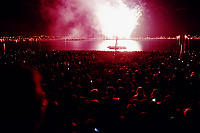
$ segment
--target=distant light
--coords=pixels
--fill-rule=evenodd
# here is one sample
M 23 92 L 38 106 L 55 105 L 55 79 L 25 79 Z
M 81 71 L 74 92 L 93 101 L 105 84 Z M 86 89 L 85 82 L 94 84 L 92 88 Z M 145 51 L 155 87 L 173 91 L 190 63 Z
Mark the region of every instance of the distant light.
M 156 102 L 156 99 L 154 98 L 151 100 L 154 102 Z
M 96 128 L 94 128 L 94 131 L 98 132 L 100 131 Z
M 5 48 L 5 43 L 3 44 L 4 50 L 5 52 L 6 46 Z

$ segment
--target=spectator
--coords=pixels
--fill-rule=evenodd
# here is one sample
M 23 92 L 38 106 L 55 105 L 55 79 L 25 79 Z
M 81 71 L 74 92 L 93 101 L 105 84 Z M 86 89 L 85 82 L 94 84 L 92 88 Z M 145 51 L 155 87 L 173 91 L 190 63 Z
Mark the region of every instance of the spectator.
M 162 97 L 159 90 L 158 89 L 154 89 L 151 94 L 151 95 L 150 99 L 154 101 L 155 102 L 162 102 L 162 100 L 163 102 Z
M 155 123 L 151 122 L 149 127 L 154 129 L 158 127 L 158 120 L 162 130 L 174 126 L 180 133 L 180 130 L 189 132 L 192 128 L 195 129 L 189 121 L 199 120 L 199 96 L 200 92 L 198 87 L 199 81 L 199 72 L 200 52 L 183 53 L 180 57 L 178 52 L 148 52 L 144 51 L 140 52 L 128 52 L 84 51 L 7 51 L 0 54 L 0 64 L 28 64 L 41 73 L 44 79 L 42 85 L 49 102 L 44 121 L 43 129 L 41 133 L 45 132 L 54 133 L 73 132 L 74 128 L 78 132 L 84 132 L 85 126 L 88 126 L 88 130 L 104 132 L 109 131 L 114 133 L 113 129 L 125 129 L 135 130 L 138 126 L 138 120 L 141 121 L 142 128 L 149 124 L 142 124 L 144 120 L 154 120 Z M 6 85 L 8 89 L 3 88 L 1 91 L 1 104 L 4 112 L 1 118 L 2 125 L 10 125 L 3 121 L 16 117 L 20 106 L 24 110 L 33 107 L 31 102 L 24 104 L 24 100 L 19 101 L 19 99 L 27 99 L 26 101 L 31 101 L 31 96 L 27 92 L 31 91 L 22 88 L 28 88 L 23 86 L 34 86 L 29 82 L 28 78 L 24 79 L 19 77 L 30 77 L 28 72 L 20 72 L 14 67 L 1 67 L 1 81 L 2 87 Z M 31 118 L 30 112 L 34 112 L 36 108 L 29 110 L 25 118 L 34 120 L 38 117 Z M 162 120 L 169 120 L 172 124 L 162 125 Z M 17 125 L 36 125 L 19 121 Z M 155 102 L 149 102 L 148 97 L 160 102 L 156 105 Z M 193 110 L 188 110 L 184 115 L 182 110 L 189 108 Z M 27 126 L 26 131 L 37 128 L 30 128 Z M 153 87 L 159 89 L 153 91 Z M 20 118 L 24 115 L 22 112 Z M 36 72 L 31 70 L 33 74 Z M 111 122 L 114 126 L 110 126 Z M 176 123 L 180 123 L 178 127 Z M 25 109 L 24 105 L 28 106 Z M 13 75 L 19 75 L 14 77 Z M 139 128 L 137 131 L 141 131 Z
M 39 131 L 39 127 L 41 126 L 45 111 L 46 105 L 47 105 L 47 101 L 41 87 L 41 82 L 42 78 L 40 74 L 36 71 L 26 66 L 22 66 L 16 65 L 18 66 L 0 66 L 1 88 L 1 94 L 0 98 L 1 106 L 1 113 L 0 117 L 1 125 L 0 132 L 11 132 L 32 133 L 36 133 Z
M 136 91 L 136 95 L 134 95 L 131 99 L 132 102 L 135 98 L 136 99 L 140 101 L 144 100 L 142 99 L 147 99 L 146 94 L 145 96 L 144 91 L 142 87 L 140 87 L 142 86 L 138 87 Z

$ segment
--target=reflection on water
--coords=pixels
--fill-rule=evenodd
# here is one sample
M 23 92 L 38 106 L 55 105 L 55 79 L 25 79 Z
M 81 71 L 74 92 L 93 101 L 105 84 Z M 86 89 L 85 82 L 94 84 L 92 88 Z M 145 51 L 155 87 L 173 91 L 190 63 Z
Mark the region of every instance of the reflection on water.
M 109 51 L 114 51 L 114 49 L 109 49 L 108 46 L 115 46 L 116 40 L 89 40 L 71 41 L 59 40 L 61 41 L 56 40 L 58 41 L 42 41 L 40 42 L 43 49 L 54 50 L 90 50 Z M 120 49 L 117 51 L 170 51 L 172 48 L 176 50 L 177 49 L 176 40 L 118 40 L 118 45 L 127 47 L 127 49 Z
M 58 40 L 56 41 L 40 41 L 40 46 L 41 44 L 42 49 L 55 50 L 91 50 L 108 51 L 114 51 L 114 49 L 110 49 L 107 47 L 111 46 L 115 46 L 116 40 L 82 40 L 74 41 Z M 124 46 L 128 48 L 126 49 L 120 49 L 117 51 L 142 51 L 141 45 L 138 41 L 132 40 L 118 40 L 118 45 L 120 46 Z
M 109 49 L 108 46 L 115 46 L 116 42 L 116 40 L 87 40 L 69 41 L 62 40 L 58 41 L 58 40 L 56 41 L 42 41 L 40 42 L 42 47 L 45 49 L 54 50 L 90 50 L 109 51 L 114 51 L 114 49 Z M 117 51 L 169 51 L 172 49 L 178 50 L 176 40 L 118 40 L 118 45 L 127 47 L 127 49 L 120 49 Z

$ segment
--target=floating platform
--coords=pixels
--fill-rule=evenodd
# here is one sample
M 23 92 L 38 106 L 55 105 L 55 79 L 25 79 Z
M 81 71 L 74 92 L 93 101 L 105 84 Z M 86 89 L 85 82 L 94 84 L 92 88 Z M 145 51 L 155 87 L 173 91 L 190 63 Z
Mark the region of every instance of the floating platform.
M 128 48 L 124 46 L 120 46 L 116 45 L 118 46 L 109 46 L 106 48 L 113 49 L 117 49 L 115 50 L 120 49 L 126 49 Z
M 117 45 L 119 44 L 117 42 L 118 38 L 119 37 L 116 37 L 116 41 L 115 46 L 109 46 L 106 48 L 118 50 L 121 49 L 128 49 L 124 46 Z

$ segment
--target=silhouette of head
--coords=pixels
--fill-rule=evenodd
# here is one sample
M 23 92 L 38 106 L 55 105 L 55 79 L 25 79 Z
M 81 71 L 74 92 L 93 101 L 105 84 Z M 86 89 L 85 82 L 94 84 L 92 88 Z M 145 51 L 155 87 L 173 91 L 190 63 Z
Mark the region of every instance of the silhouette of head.
M 15 132 L 36 132 L 41 122 L 42 117 L 44 113 L 45 108 L 44 108 L 47 103 L 44 93 L 42 90 L 41 85 L 41 80 L 42 78 L 40 74 L 36 71 L 26 66 L 22 66 L 16 65 L 18 66 L 0 66 L 1 89 L 0 98 L 1 111 L 0 118 L 1 123 L 3 123 L 5 129 L 6 127 L 9 133 L 10 132 L 14 131 Z
M 136 91 L 137 94 L 140 95 L 144 95 L 144 91 L 142 87 L 138 87 Z
M 90 95 L 91 93 L 91 97 L 92 99 L 96 99 L 98 96 L 98 89 L 92 89 Z
M 107 89 L 106 94 L 107 92 L 107 96 L 112 97 L 114 96 L 115 92 L 115 90 L 113 86 L 109 86 Z
M 155 98 L 160 96 L 160 91 L 158 89 L 154 89 L 151 94 L 151 97 L 155 97 Z

